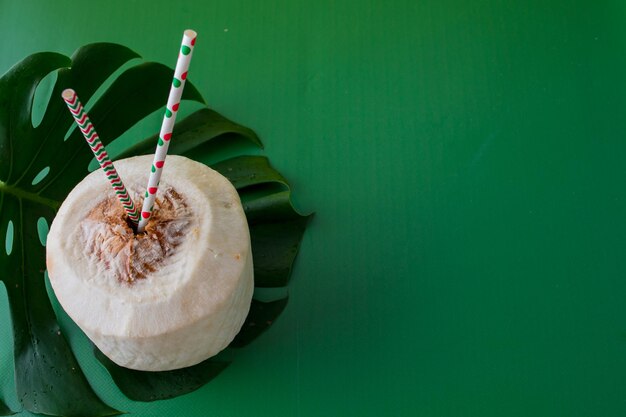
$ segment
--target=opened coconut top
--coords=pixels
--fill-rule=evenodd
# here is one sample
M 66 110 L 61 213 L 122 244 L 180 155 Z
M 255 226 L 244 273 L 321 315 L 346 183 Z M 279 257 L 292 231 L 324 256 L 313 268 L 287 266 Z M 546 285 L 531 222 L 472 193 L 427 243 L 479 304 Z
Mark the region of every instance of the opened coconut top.
M 63 308 L 83 330 L 111 335 L 147 335 L 181 328 L 225 307 L 244 276 L 252 271 L 252 258 L 248 226 L 237 192 L 226 178 L 204 165 L 172 154 L 168 159 L 168 169 L 162 177 L 157 200 L 146 232 L 136 235 L 126 220 L 127 216 L 103 173 L 95 170 L 72 190 L 61 207 L 50 229 L 46 249 L 50 282 Z M 133 199 L 138 204 L 145 185 L 145 173 L 151 169 L 152 157 L 148 155 L 116 161 L 116 167 Z M 115 312 L 108 318 L 101 311 Z
M 106 198 L 95 206 L 80 223 L 80 238 L 83 255 L 92 262 L 101 265 L 121 283 L 132 284 L 137 280 L 141 280 L 158 270 L 174 256 L 191 224 L 193 213 L 184 199 L 177 191 L 170 187 L 161 190 L 162 197 L 156 200 L 152 218 L 143 233 L 136 233 L 131 226 L 125 211 L 115 197 Z
M 253 268 L 250 238 L 246 218 L 236 190 L 226 178 L 204 165 L 180 156 L 168 156 L 168 169 L 162 177 L 156 202 L 146 232 L 136 234 L 126 220 L 127 216 L 102 172 L 93 171 L 72 190 L 59 210 L 50 229 L 46 247 L 48 271 L 51 285 L 60 303 L 68 314 L 103 353 L 122 366 L 144 370 L 164 370 L 193 365 L 218 352 L 230 343 L 247 315 L 253 290 Z M 146 173 L 150 168 L 152 157 L 147 155 L 116 161 L 117 169 L 134 201 L 139 203 L 138 193 L 144 190 Z M 181 345 L 189 347 L 185 354 L 181 353 Z

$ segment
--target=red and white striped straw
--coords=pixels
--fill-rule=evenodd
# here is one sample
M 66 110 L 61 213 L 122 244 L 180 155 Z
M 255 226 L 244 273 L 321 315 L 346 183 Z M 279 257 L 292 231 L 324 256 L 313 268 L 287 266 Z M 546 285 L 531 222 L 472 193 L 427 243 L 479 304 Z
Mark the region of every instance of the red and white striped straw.
M 141 212 L 141 216 L 137 229 L 138 233 L 143 232 L 151 216 L 161 176 L 180 103 L 181 98 L 197 35 L 195 31 L 187 29 L 184 33 L 182 43 L 175 70 L 173 80 L 168 99 L 162 126 L 160 132 L 146 192 Z
M 139 219 L 139 213 L 128 193 L 124 185 L 97 134 L 95 129 L 76 94 L 73 89 L 67 89 L 63 91 L 62 96 L 81 131 L 114 190 L 119 200 L 123 206 L 131 220 L 136 224 Z

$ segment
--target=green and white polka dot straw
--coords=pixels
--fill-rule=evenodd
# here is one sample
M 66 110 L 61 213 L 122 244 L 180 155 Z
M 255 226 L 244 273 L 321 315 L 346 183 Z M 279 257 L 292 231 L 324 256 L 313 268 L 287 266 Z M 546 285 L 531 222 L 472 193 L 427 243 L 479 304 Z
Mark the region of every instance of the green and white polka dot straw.
M 181 47 L 176 66 L 163 121 L 161 128 L 145 196 L 141 212 L 141 217 L 137 229 L 138 233 L 143 232 L 152 214 L 154 203 L 166 157 L 183 90 L 197 35 L 195 31 L 187 29 L 184 33 Z

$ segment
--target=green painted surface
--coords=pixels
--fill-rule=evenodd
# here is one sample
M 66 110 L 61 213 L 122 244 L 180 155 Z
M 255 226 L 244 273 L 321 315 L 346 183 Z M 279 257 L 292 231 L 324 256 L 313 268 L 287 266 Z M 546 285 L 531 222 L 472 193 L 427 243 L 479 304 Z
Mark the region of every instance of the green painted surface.
M 64 318 L 63 323 L 94 388 L 109 402 L 138 416 L 584 416 L 626 416 L 626 93 L 626 4 L 622 1 L 576 2 L 434 1 L 226 1 L 173 3 L 164 1 L 53 2 L 0 0 L 0 73 L 27 54 L 44 49 L 70 54 L 78 46 L 98 40 L 124 43 L 148 58 L 173 66 L 182 31 L 190 27 L 200 32 L 190 77 L 213 108 L 258 132 L 273 163 L 293 184 L 296 206 L 317 213 L 306 234 L 290 290 L 290 305 L 273 328 L 250 347 L 237 353 L 234 364 L 202 390 L 175 400 L 146 404 L 127 402 L 88 351 L 84 336 Z M 13 393 L 11 348 L 6 298 L 0 300 L 0 392 L 12 408 L 19 407 Z M 158 131 L 159 116 L 137 127 L 142 136 Z

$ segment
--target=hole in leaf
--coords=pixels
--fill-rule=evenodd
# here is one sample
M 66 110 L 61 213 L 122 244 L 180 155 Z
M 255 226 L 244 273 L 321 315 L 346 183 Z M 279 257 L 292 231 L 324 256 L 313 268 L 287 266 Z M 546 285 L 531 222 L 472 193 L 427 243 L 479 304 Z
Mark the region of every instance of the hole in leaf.
M 38 127 L 42 121 L 53 91 L 58 75 L 57 71 L 53 71 L 44 77 L 39 83 L 36 89 L 32 105 L 31 122 L 34 128 Z
M 49 230 L 49 228 L 48 223 L 46 219 L 42 217 L 40 217 L 37 222 L 37 227 L 38 235 L 40 242 L 42 246 L 46 246 L 46 241 Z
M 275 301 L 281 299 L 287 298 L 289 294 L 287 287 L 265 288 L 255 287 L 253 297 L 255 299 L 264 302 L 270 302 Z
M 97 159 L 93 158 L 90 162 L 88 166 L 88 172 L 92 172 L 94 171 L 100 167 L 99 162 L 98 163 Z
M 38 184 L 39 183 L 48 175 L 50 171 L 50 166 L 43 168 L 33 179 L 31 184 L 34 185 Z
M 9 220 L 6 231 L 5 246 L 5 250 L 7 255 L 11 255 L 13 246 L 14 234 L 14 228 L 13 221 Z
M 237 133 L 225 133 L 201 145 L 183 153 L 184 156 L 196 158 L 200 158 L 199 160 L 205 161 L 209 165 L 214 164 L 238 155 L 261 155 L 262 149 L 248 139 Z
M 88 114 L 90 110 L 93 106 L 120 75 L 128 69 L 136 65 L 141 61 L 140 58 L 133 58 L 124 64 L 109 76 L 92 95 L 86 103 L 84 100 L 84 96 L 81 96 L 81 90 L 76 92 L 81 100 L 81 102 Z M 67 141 L 77 128 L 76 123 L 73 122 L 64 137 L 64 141 Z M 98 131 L 97 126 L 94 126 L 97 132 Z M 81 140 L 83 140 L 81 134 Z
M 85 98 L 81 96 L 81 91 L 76 91 L 83 105 L 87 111 L 92 108 L 95 104 L 101 97 L 110 87 L 119 76 L 127 70 L 141 63 L 141 58 L 133 58 L 128 61 L 122 65 L 109 76 L 96 90 L 89 99 L 90 100 L 85 101 Z
M 151 136 L 155 134 L 159 133 L 159 129 L 163 119 L 163 109 L 161 108 L 156 110 L 138 122 L 117 138 L 106 145 L 107 152 L 113 161 L 117 160 L 118 155 L 130 146 L 134 145 L 137 141 Z M 94 159 L 90 165 L 90 171 L 92 171 L 91 167 L 99 167 L 98 162 Z M 157 142 L 155 139 L 153 146 L 156 148 Z M 178 120 L 182 120 L 179 113 Z M 150 152 L 154 152 L 153 148 Z M 186 101 L 184 104 L 188 104 Z
M 76 123 L 72 123 L 72 124 L 68 130 L 64 137 L 64 141 L 67 141 L 69 137 L 73 134 L 74 130 L 77 128 Z

